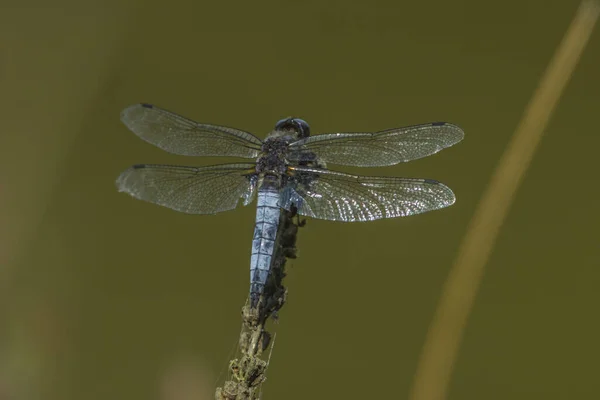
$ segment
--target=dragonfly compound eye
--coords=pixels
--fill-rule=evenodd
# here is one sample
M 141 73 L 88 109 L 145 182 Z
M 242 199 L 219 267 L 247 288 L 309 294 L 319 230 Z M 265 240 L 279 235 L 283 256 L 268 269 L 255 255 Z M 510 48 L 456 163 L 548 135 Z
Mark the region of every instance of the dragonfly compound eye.
M 307 122 L 302 119 L 290 117 L 285 119 L 280 120 L 276 123 L 275 128 L 276 130 L 283 131 L 291 130 L 297 133 L 299 138 L 305 138 L 310 136 L 310 128 Z

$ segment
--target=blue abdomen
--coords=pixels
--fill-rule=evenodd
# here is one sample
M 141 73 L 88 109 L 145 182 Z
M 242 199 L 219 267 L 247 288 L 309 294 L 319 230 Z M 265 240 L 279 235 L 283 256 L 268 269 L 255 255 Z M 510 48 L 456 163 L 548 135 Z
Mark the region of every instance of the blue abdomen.
M 250 294 L 254 304 L 262 293 L 270 272 L 273 257 L 275 249 L 278 228 L 280 215 L 280 208 L 278 204 L 279 198 L 279 192 L 273 187 L 268 187 L 268 185 L 264 185 L 259 190 L 257 198 L 257 212 L 252 247 L 250 271 Z

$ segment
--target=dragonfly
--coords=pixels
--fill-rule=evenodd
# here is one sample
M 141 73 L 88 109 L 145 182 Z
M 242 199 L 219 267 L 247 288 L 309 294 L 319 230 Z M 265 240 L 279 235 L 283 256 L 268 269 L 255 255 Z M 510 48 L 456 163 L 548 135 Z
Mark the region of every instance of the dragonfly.
M 431 179 L 359 176 L 327 169 L 328 164 L 363 167 L 383 167 L 418 159 L 434 154 L 461 141 L 465 135 L 461 127 L 445 122 L 437 122 L 372 132 L 334 133 L 311 136 L 309 124 L 304 119 L 291 117 L 279 120 L 264 140 L 246 131 L 218 125 L 199 123 L 150 104 L 135 104 L 123 110 L 121 120 L 136 136 L 168 152 L 185 156 L 220 156 L 244 158 L 251 161 L 207 166 L 192 166 L 137 164 L 122 172 L 116 182 L 118 190 L 139 199 L 188 214 L 213 214 L 234 209 L 241 203 L 245 206 L 257 198 L 257 208 L 250 263 L 250 297 L 254 303 L 262 293 L 268 278 L 275 249 L 281 209 L 317 219 L 348 222 L 363 222 L 418 214 L 451 206 L 455 201 L 455 195 L 446 185 Z

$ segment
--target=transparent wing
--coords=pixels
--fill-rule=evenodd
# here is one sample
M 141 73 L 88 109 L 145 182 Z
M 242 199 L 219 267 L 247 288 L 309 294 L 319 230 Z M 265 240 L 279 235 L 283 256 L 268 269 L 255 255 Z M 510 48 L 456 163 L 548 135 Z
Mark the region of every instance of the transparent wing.
M 299 214 L 320 219 L 351 222 L 368 221 L 412 215 L 451 206 L 455 201 L 455 197 L 450 188 L 434 180 L 391 177 L 371 177 L 351 175 L 333 171 L 300 167 L 290 167 L 291 176 L 281 193 L 280 206 L 289 210 L 294 204 L 298 209 Z
M 251 202 L 255 193 L 256 185 L 255 164 L 230 164 L 201 167 L 194 167 L 142 164 L 133 166 L 123 172 L 115 182 L 120 192 L 125 192 L 138 199 L 164 206 L 180 212 L 192 214 L 213 214 L 235 208 L 240 199 L 244 199 L 244 206 Z
M 387 166 L 422 158 L 436 153 L 461 141 L 465 134 L 460 127 L 449 123 L 437 122 L 426 124 L 392 129 L 374 133 L 340 133 L 316 135 L 295 142 L 290 145 L 292 152 L 291 158 L 297 161 L 311 160 L 317 157 L 324 162 L 343 165 L 366 167 Z
M 262 141 L 250 133 L 232 128 L 198 123 L 173 113 L 148 104 L 136 104 L 123 110 L 121 117 L 122 122 L 132 131 L 142 139 L 168 152 L 181 155 L 194 156 L 226 156 L 252 158 L 257 157 L 261 149 Z

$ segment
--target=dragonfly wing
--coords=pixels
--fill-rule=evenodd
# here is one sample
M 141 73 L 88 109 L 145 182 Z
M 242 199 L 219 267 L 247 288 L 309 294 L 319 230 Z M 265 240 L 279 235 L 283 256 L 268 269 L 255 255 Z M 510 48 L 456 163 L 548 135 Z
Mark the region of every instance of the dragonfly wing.
M 280 195 L 280 206 L 288 210 L 295 206 L 299 214 L 319 219 L 350 222 L 359 222 L 413 215 L 450 206 L 455 202 L 455 196 L 451 189 L 439 182 L 427 179 L 413 179 L 393 177 L 371 177 L 351 175 L 333 171 L 301 167 L 290 167 L 290 176 Z
M 256 158 L 261 150 L 262 141 L 250 133 L 236 129 L 221 126 L 199 123 L 149 104 L 136 104 L 125 109 L 121 114 L 121 120 L 127 127 L 142 139 L 168 152 L 181 155 L 194 156 L 226 156 L 250 158 Z
M 250 203 L 255 195 L 256 187 L 255 164 L 245 164 L 230 164 L 201 167 L 195 167 L 141 164 L 133 166 L 123 172 L 116 181 L 119 191 L 125 192 L 138 199 L 170 208 L 177 211 L 192 214 L 212 214 L 233 209 L 238 205 L 240 199 L 244 199 L 244 205 Z
M 422 158 L 434 154 L 461 141 L 464 136 L 463 130 L 459 127 L 450 123 L 438 122 L 433 123 L 397 128 L 374 133 L 340 133 L 316 135 L 298 141 L 291 144 L 292 155 L 298 161 L 312 160 L 316 157 L 326 163 L 365 167 L 387 166 Z

